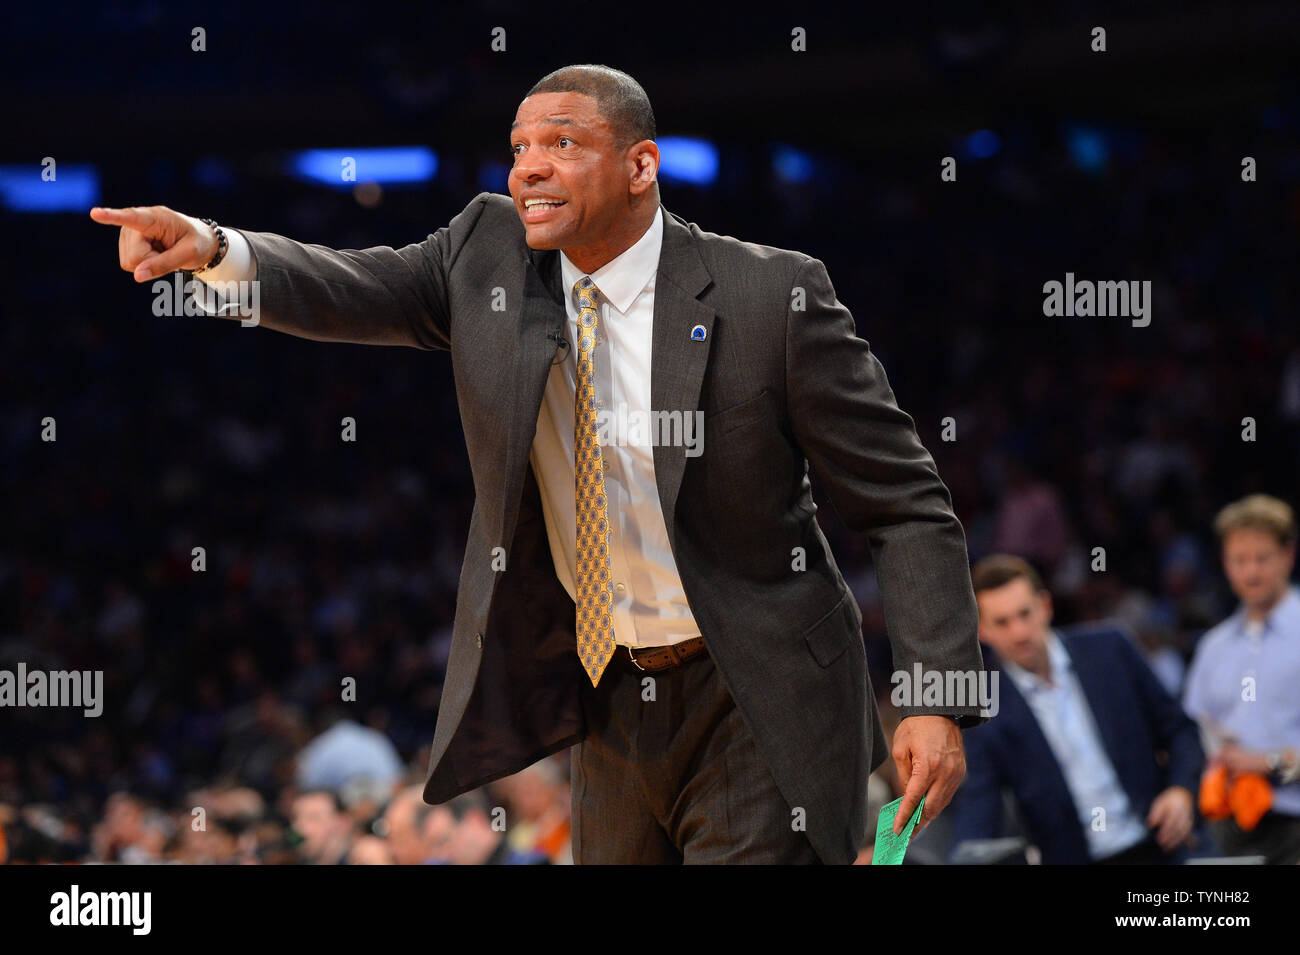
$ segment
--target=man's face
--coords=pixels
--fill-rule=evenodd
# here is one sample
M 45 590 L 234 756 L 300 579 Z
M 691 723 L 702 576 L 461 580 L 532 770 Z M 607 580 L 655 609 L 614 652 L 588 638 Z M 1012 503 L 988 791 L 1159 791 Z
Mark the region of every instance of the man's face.
M 450 861 L 452 849 L 454 845 L 458 824 L 452 812 L 443 806 L 437 806 L 427 815 L 425 823 L 425 839 L 429 857 L 441 861 Z
M 329 797 L 323 794 L 310 794 L 298 798 L 293 804 L 292 823 L 294 829 L 302 836 L 304 853 L 316 859 L 327 848 L 330 842 L 340 832 L 340 816 Z
M 1223 545 L 1223 564 L 1225 573 L 1235 594 L 1247 606 L 1268 607 L 1281 596 L 1287 585 L 1294 562 L 1295 547 L 1284 547 L 1268 532 L 1251 528 L 1243 528 L 1227 533 Z
M 514 160 L 508 187 L 526 231 L 526 242 L 532 249 L 568 249 L 599 245 L 629 213 L 629 184 L 637 169 L 629 149 L 618 149 L 612 132 L 592 97 L 576 93 L 541 93 L 527 98 L 520 104 L 509 139 Z M 551 204 L 528 206 L 533 199 L 552 200 Z
M 480 811 L 472 810 L 467 812 L 458 825 L 453 836 L 449 839 L 446 848 L 446 857 L 453 865 L 469 865 L 480 864 L 483 860 L 485 843 L 490 841 L 491 828 L 487 817 Z
M 398 864 L 411 865 L 423 862 L 427 854 L 423 834 L 418 832 L 415 827 L 415 810 L 419 797 L 403 792 L 393 799 L 384 815 L 388 826 L 387 841 Z
M 1000 587 L 982 591 L 976 596 L 979 612 L 979 637 L 1001 656 L 1024 668 L 1030 668 L 1045 652 L 1047 635 L 1051 619 L 1051 600 L 1046 591 L 1036 594 L 1029 580 L 1017 578 Z

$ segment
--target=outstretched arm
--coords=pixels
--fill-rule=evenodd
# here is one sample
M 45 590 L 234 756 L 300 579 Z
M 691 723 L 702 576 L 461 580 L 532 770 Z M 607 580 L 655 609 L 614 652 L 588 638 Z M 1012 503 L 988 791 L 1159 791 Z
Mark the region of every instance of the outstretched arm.
M 341 251 L 304 243 L 270 233 L 226 231 L 233 245 L 247 243 L 248 273 L 235 275 L 224 263 L 203 279 L 257 281 L 258 324 L 312 340 L 411 346 L 426 349 L 450 348 L 451 321 L 447 293 L 447 272 L 485 207 L 481 196 L 448 224 L 422 242 L 395 249 L 388 247 Z M 217 246 L 211 226 L 163 206 L 121 208 L 96 208 L 90 211 L 95 222 L 120 226 L 119 263 L 141 283 L 178 270 L 195 270 L 209 262 Z

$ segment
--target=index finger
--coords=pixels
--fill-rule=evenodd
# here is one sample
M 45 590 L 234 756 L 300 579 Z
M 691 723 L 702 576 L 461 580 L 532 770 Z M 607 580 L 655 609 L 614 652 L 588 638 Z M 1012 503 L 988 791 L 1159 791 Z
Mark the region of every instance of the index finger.
M 145 208 L 135 207 L 127 208 L 93 207 L 90 211 L 90 215 L 93 220 L 102 224 L 123 226 L 135 229 L 147 235 L 155 222 L 155 218 L 151 211 Z

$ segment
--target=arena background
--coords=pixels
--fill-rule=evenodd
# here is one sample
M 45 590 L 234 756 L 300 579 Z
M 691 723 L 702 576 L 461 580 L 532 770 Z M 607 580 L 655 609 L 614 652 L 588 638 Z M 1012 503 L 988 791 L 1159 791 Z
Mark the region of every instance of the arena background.
M 5 283 L 0 328 L 1 666 L 103 670 L 105 710 L 96 720 L 49 709 L 0 711 L 0 820 L 10 861 L 332 861 L 342 818 L 352 861 L 390 861 L 411 822 L 383 810 L 394 785 L 421 781 L 434 727 L 472 494 L 447 354 L 314 343 L 207 319 L 154 317 L 151 293 L 116 268 L 116 235 L 85 216 L 90 205 L 156 205 L 343 249 L 416 242 L 446 222 L 480 190 L 506 191 L 508 123 L 529 84 L 564 63 L 601 62 L 629 71 L 649 92 L 665 147 L 663 204 L 702 228 L 821 257 L 951 489 L 973 559 L 1004 549 L 1030 557 L 1049 579 L 1062 623 L 1117 615 L 1128 622 L 1163 679 L 1175 690 L 1198 635 L 1232 609 L 1209 523 L 1220 506 L 1250 490 L 1295 500 L 1300 448 L 1300 349 L 1296 329 L 1300 173 L 1297 16 L 1291 3 L 1158 2 L 964 5 L 957 14 L 897 5 L 817 10 L 806 4 L 639 10 L 499 2 L 384 10 L 364 3 L 42 4 L 7 11 L 0 215 Z M 566 764 L 562 759 L 484 794 L 484 804 L 507 807 L 515 850 L 565 862 Z M 1153 320 L 1044 317 L 1042 285 L 1071 272 L 1081 278 L 1151 281 Z M 304 174 L 303 150 L 431 149 L 437 165 L 409 181 L 334 188 Z M 888 688 L 890 657 L 866 539 L 847 533 L 822 497 L 821 521 L 860 604 L 876 686 Z M 345 809 L 294 827 L 296 793 L 317 784 L 339 789 Z M 342 786 L 337 767 L 365 759 L 378 783 Z M 947 854 L 939 824 L 908 859 L 935 862 Z M 58 187 L 38 181 L 44 157 L 57 160 Z M 339 441 L 342 417 L 357 418 L 358 441 Z M 342 678 L 356 678 L 356 702 L 339 703 Z M 1092 548 L 1106 548 L 1107 572 L 1089 570 Z M 807 28 L 807 52 L 791 51 L 792 28 Z M 944 156 L 957 159 L 957 181 L 940 181 Z M 207 830 L 190 826 L 194 806 L 209 807 Z M 1107 29 L 1107 51 L 1091 50 L 1093 26 Z M 191 571 L 193 547 L 206 548 L 207 571 Z M 57 442 L 42 441 L 43 418 L 57 421 Z M 1258 440 L 1241 440 L 1246 416 L 1257 420 Z M 492 28 L 505 28 L 506 51 L 492 51 Z M 191 49 L 194 26 L 206 30 L 206 52 Z M 1257 161 L 1257 181 L 1241 179 L 1245 156 Z M 329 752 L 303 750 L 328 730 Z

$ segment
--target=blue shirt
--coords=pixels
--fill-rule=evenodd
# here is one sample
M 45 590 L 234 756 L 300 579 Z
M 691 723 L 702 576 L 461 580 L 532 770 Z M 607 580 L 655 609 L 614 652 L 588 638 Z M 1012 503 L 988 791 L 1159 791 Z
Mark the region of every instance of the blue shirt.
M 1248 623 L 1244 607 L 1205 634 L 1198 645 L 1188 677 L 1183 708 L 1219 743 L 1226 735 L 1248 750 L 1270 751 L 1288 747 L 1300 749 L 1300 590 L 1291 585 L 1263 622 Z M 1300 782 L 1274 787 L 1273 808 L 1279 812 L 1300 816 Z
M 1106 752 L 1090 706 L 1075 673 L 1071 659 L 1056 633 L 1048 633 L 1047 646 L 1051 683 L 1004 658 L 1003 668 L 1024 697 L 1060 766 L 1086 837 L 1090 856 L 1097 859 L 1116 854 L 1141 842 L 1148 834 L 1144 821 L 1137 816 Z M 1095 828 L 1094 819 L 1101 820 L 1102 828 Z M 1097 809 L 1104 810 L 1104 816 L 1098 816 Z

